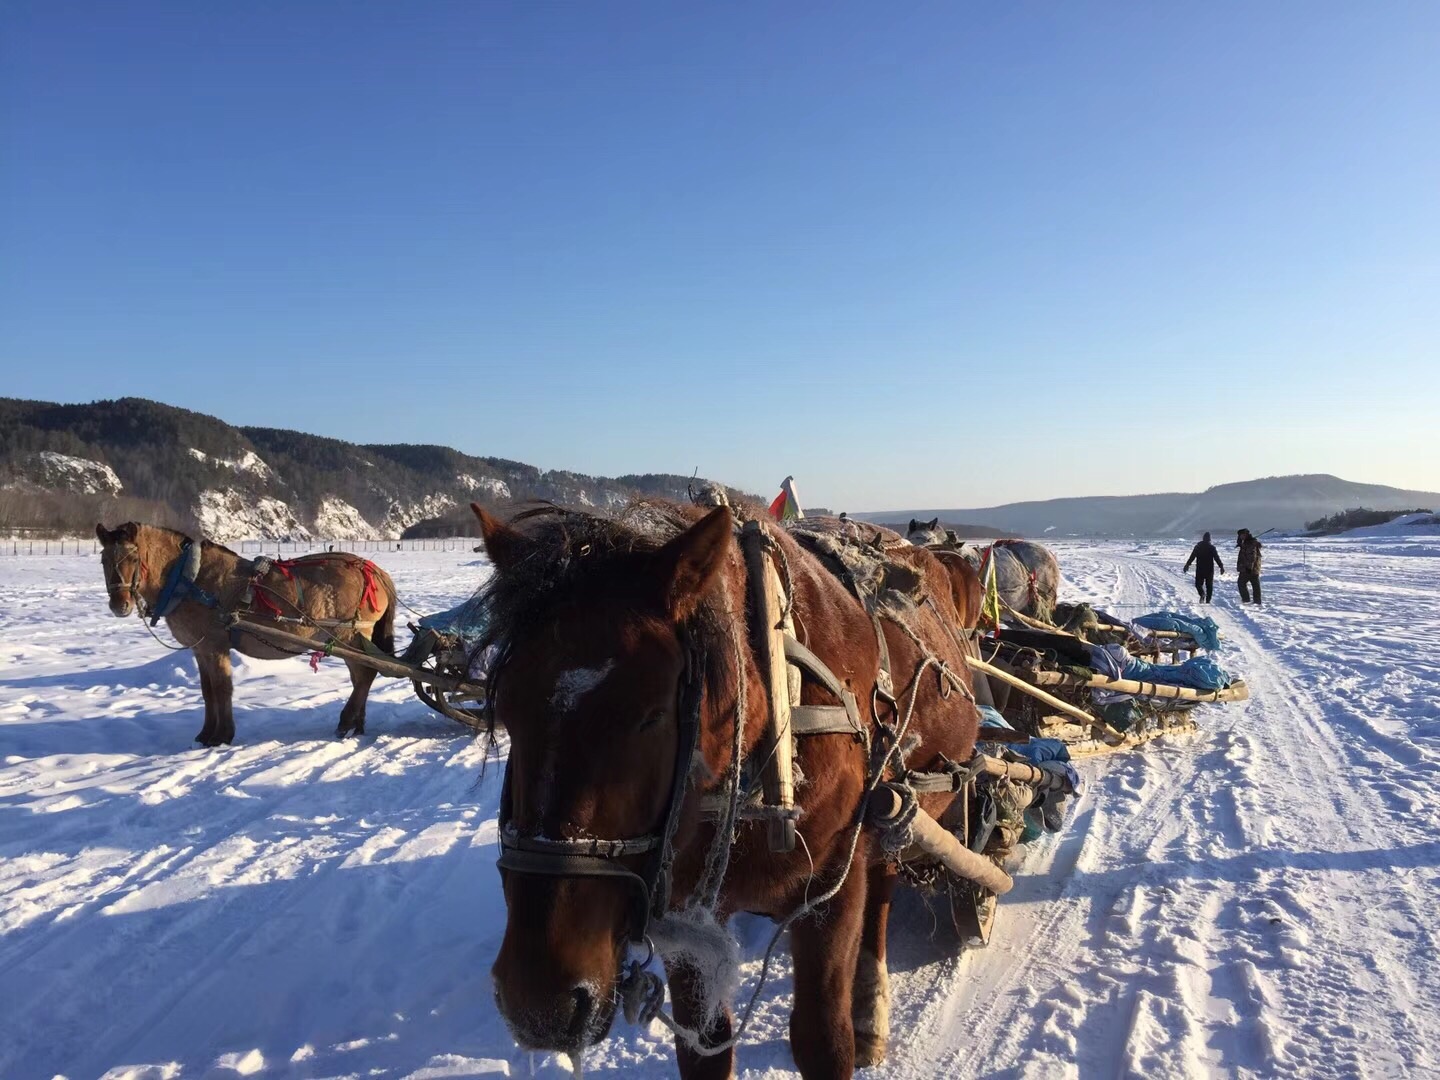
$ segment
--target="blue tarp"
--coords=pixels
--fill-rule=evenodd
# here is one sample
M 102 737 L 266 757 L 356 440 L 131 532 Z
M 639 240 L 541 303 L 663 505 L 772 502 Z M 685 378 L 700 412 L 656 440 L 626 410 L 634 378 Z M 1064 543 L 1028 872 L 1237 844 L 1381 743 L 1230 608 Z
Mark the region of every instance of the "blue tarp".
M 1067 778 L 1072 793 L 1079 790 L 1080 778 L 1077 770 L 1071 764 L 1068 748 L 1061 740 L 1031 737 L 1027 743 L 1009 745 L 1008 749 L 1020 757 L 1046 770 L 1061 773 Z M 999 728 L 1015 730 L 993 707 L 981 705 L 979 709 L 981 716 L 981 728 Z M 983 742 L 985 737 L 982 729 L 979 739 Z
M 483 607 L 476 600 L 471 599 L 451 609 L 422 617 L 418 623 L 423 627 L 432 629 L 440 633 L 456 635 L 469 644 L 480 638 L 484 631 Z
M 993 706 L 979 704 L 978 708 L 980 715 L 980 726 L 1012 730 L 1014 729 Z
M 1137 658 L 1131 658 L 1125 666 L 1122 677 L 1131 680 L 1154 682 L 1187 687 L 1208 691 L 1220 690 L 1230 685 L 1231 677 L 1215 660 L 1207 656 L 1197 656 L 1177 665 L 1159 665 Z
M 1213 650 L 1219 649 L 1219 629 L 1214 620 L 1207 617 L 1198 617 L 1170 611 L 1164 611 L 1142 616 L 1134 620 L 1135 625 L 1152 630 L 1166 630 L 1190 634 L 1201 648 Z
M 1009 748 L 1016 754 L 1037 765 L 1045 761 L 1055 761 L 1066 762 L 1070 760 L 1068 749 L 1062 741 L 1054 739 L 1032 737 L 1027 744 L 1014 744 Z

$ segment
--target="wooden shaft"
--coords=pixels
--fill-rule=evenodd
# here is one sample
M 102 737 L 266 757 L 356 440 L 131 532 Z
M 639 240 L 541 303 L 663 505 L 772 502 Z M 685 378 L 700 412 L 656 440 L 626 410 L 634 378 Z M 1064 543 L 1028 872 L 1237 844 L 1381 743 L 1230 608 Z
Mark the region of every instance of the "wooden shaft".
M 1063 778 L 1029 763 L 1011 762 L 986 755 L 981 756 L 982 769 L 986 774 L 998 778 L 1008 779 L 1042 789 L 1059 789 L 1066 786 Z
M 751 520 L 742 527 L 742 543 L 756 621 L 755 634 L 769 693 L 769 708 L 762 752 L 767 763 L 762 773 L 762 787 L 766 804 L 788 810 L 794 808 L 793 765 L 789 679 L 784 650 L 784 630 L 782 620 L 782 586 L 773 561 L 766 555 L 763 529 L 760 522 Z M 773 851 L 789 852 L 795 847 L 794 820 L 790 817 L 771 821 L 769 828 L 770 847 Z
M 319 651 L 372 668 L 381 674 L 391 677 L 413 679 L 419 677 L 429 684 L 448 690 L 471 690 L 483 694 L 484 687 L 457 677 L 413 666 L 398 660 L 375 656 L 370 653 L 326 640 L 324 636 L 307 637 L 261 624 L 236 619 L 231 625 L 234 630 L 252 635 L 268 643 L 293 647 L 301 651 Z
M 1002 605 L 1010 616 L 1030 627 L 1040 631 L 1072 637 L 1078 637 L 1078 635 L 1041 620 L 1020 613 L 1002 600 Z
M 972 851 L 958 838 L 920 808 L 909 826 L 913 845 L 940 862 L 957 876 L 970 880 L 998 895 L 1002 895 L 1014 887 L 1011 876 L 984 855 Z M 870 797 L 869 805 L 871 820 L 881 828 L 899 816 L 903 802 L 898 792 L 888 785 L 882 785 Z
M 1188 687 L 1160 683 L 1121 679 L 1110 679 L 1102 675 L 1094 675 L 1088 678 L 1063 672 L 1037 672 L 1035 678 L 1036 684 L 1095 688 L 1139 696 L 1196 701 L 1225 701 L 1244 700 L 1248 698 L 1248 689 L 1243 681 L 1237 680 L 1228 688 L 1215 691 L 1203 691 Z
M 1124 736 L 1111 726 L 1081 709 L 1047 693 L 1036 686 L 992 664 L 967 656 L 966 661 L 973 669 L 980 670 L 1010 685 L 1100 732 L 1110 739 L 1120 741 Z

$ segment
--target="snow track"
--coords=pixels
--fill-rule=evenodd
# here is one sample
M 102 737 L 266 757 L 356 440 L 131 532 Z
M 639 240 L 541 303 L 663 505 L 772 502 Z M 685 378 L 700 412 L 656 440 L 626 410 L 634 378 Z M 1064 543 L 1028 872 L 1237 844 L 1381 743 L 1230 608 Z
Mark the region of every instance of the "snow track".
M 164 654 L 132 623 L 110 619 L 93 557 L 0 561 L 0 1076 L 53 1077 L 528 1075 L 490 1002 L 489 970 L 505 920 L 494 864 L 498 769 L 482 772 L 484 749 L 389 680 L 376 683 L 366 739 L 340 744 L 329 737 L 348 685 L 342 665 L 243 661 L 236 673 L 237 746 L 212 752 L 188 748 L 201 719 L 198 681 L 187 655 Z M 1063 832 L 1027 849 L 988 948 L 956 956 L 946 915 L 912 892 L 901 896 L 891 929 L 894 1044 L 877 1077 L 1011 1076 L 1407 1075 L 1440 1070 L 1440 810 L 1440 655 L 1435 652 L 1440 553 L 1434 543 L 1330 541 L 1267 547 L 1266 609 L 1240 609 L 1227 576 L 1212 610 L 1226 638 L 1221 660 L 1248 677 L 1249 703 L 1201 711 L 1201 731 L 1082 765 L 1088 783 Z M 1180 544 L 1058 545 L 1069 592 L 1125 614 L 1192 605 Z M 439 610 L 473 590 L 484 568 L 448 553 L 396 553 L 387 559 L 403 596 L 422 610 Z M 740 1056 L 740 1076 L 793 1076 L 786 1041 L 790 976 L 784 958 Z M 588 1072 L 673 1076 L 673 1059 L 662 1033 L 621 1028 L 586 1058 Z M 753 953 L 769 924 L 743 919 L 738 929 Z M 564 1059 L 538 1058 L 538 1075 L 562 1075 Z

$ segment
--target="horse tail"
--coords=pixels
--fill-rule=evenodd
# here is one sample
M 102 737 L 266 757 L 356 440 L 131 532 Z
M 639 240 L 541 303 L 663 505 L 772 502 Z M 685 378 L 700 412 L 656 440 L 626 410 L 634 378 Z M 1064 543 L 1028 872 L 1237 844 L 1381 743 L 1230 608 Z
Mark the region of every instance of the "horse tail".
M 377 568 L 377 576 L 384 587 L 386 602 L 384 610 L 379 614 L 372 633 L 372 643 L 384 652 L 393 656 L 395 652 L 394 627 L 398 600 L 395 586 L 389 574 Z

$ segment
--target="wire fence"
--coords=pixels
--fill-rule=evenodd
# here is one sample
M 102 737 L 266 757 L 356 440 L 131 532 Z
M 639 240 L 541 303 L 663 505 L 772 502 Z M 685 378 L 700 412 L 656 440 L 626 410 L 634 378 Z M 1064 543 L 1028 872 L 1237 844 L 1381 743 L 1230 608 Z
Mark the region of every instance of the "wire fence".
M 243 555 L 296 556 L 334 551 L 373 554 L 400 551 L 472 552 L 481 542 L 480 538 L 451 537 L 428 539 L 405 539 L 333 540 L 319 539 L 292 541 L 264 540 L 246 540 L 232 543 L 232 549 Z M 0 556 L 71 556 L 98 555 L 101 547 L 97 538 L 58 538 L 10 537 L 0 541 Z

